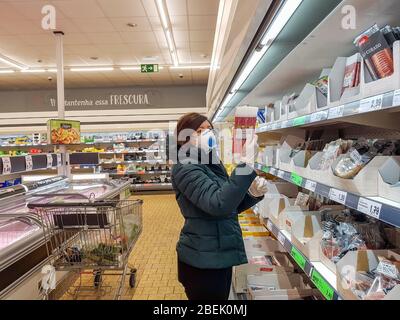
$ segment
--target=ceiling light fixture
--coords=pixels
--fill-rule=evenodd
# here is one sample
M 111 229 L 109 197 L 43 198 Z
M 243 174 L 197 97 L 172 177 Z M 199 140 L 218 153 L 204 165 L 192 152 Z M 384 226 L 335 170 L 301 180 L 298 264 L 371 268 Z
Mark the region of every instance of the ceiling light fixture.
M 44 69 L 25 69 L 20 71 L 23 73 L 43 73 L 47 71 Z
M 210 65 L 188 65 L 186 66 L 183 65 L 179 66 L 171 66 L 170 69 L 209 69 L 210 67 Z
M 16 68 L 20 70 L 26 69 L 29 67 L 27 66 L 22 64 L 14 60 L 9 58 L 6 56 L 2 54 L 0 54 L 0 62 L 2 62 L 8 65 Z
M 77 67 L 75 68 L 70 68 L 70 71 L 75 72 L 88 72 L 105 71 L 111 71 L 115 69 L 112 67 Z
M 4 70 L 0 70 L 0 74 L 6 74 L 13 73 L 16 71 L 9 69 L 2 69 Z
M 155 1 L 160 18 L 164 33 L 164 34 L 166 38 L 170 53 L 172 61 L 174 66 L 178 66 L 179 64 L 179 60 L 176 52 L 177 52 L 175 43 L 172 30 L 171 23 L 169 17 L 168 11 L 165 0 L 155 0 Z
M 219 107 L 214 115 L 213 120 L 219 117 L 224 109 L 232 99 L 235 94 L 242 86 L 256 66 L 260 61 L 271 46 L 273 42 L 283 29 L 303 1 L 304 0 L 286 0 L 279 9 L 272 21 L 268 26 L 262 39 L 259 46 L 261 50 L 255 50 L 250 57 L 245 66 L 238 76 L 228 94 Z
M 137 70 L 137 71 L 141 70 L 141 67 L 135 66 L 132 66 L 128 67 L 120 67 L 120 70 L 126 71 L 133 70 Z

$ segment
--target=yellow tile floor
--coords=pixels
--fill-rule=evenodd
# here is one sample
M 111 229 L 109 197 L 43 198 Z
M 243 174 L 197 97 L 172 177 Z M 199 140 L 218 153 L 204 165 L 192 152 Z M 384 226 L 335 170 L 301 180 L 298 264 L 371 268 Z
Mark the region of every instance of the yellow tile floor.
M 175 247 L 183 224 L 183 220 L 176 202 L 174 195 L 140 195 L 131 197 L 135 199 L 139 198 L 143 200 L 143 228 L 142 233 L 134 248 L 129 260 L 129 263 L 137 269 L 137 273 L 136 288 L 130 289 L 127 276 L 122 292 L 121 300 L 185 300 L 187 299 L 183 288 L 177 279 L 177 259 Z M 79 300 L 106 299 L 112 299 L 114 291 L 118 281 L 118 276 L 105 276 L 103 279 L 103 285 L 111 287 L 97 292 L 91 288 L 86 292 L 83 291 L 74 297 Z M 93 275 L 89 274 L 82 275 L 82 284 L 93 287 Z M 73 295 L 66 294 L 60 299 L 74 299 Z

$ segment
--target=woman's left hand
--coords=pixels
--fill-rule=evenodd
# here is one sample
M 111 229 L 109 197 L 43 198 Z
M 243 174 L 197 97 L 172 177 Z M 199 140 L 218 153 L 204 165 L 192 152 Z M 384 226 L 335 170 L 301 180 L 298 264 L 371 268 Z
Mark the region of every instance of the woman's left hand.
M 254 197 L 258 198 L 264 196 L 264 194 L 268 192 L 268 184 L 267 180 L 261 177 L 256 177 L 256 178 L 251 185 L 248 191 Z

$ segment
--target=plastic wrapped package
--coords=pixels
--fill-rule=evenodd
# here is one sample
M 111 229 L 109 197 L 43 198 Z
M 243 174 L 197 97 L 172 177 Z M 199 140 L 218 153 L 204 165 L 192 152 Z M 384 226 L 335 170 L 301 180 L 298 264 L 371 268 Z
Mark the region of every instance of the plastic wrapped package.
M 347 179 L 351 179 L 355 177 L 361 169 L 371 161 L 374 157 L 379 156 L 384 156 L 399 155 L 399 141 L 383 140 L 367 140 L 362 138 L 354 143 L 352 147 L 346 155 L 346 156 L 341 159 L 333 169 L 335 175 L 342 178 Z
M 347 153 L 349 149 L 350 149 L 353 142 L 353 141 L 349 140 L 345 140 L 339 139 L 337 140 L 332 142 L 326 145 L 323 151 L 324 152 L 319 165 L 319 170 L 327 170 L 340 155 Z

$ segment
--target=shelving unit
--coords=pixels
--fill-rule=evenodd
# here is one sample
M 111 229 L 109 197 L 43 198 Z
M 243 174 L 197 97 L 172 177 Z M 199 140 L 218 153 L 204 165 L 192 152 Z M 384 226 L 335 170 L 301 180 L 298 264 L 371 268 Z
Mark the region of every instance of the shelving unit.
M 312 261 L 306 258 L 296 246 L 291 243 L 291 235 L 286 231 L 280 229 L 268 219 L 264 219 L 263 222 L 265 227 L 277 238 L 280 243 L 291 256 L 298 265 L 311 280 L 322 294 L 327 300 L 342 300 L 337 290 L 336 283 L 336 275 L 332 272 L 320 262 Z
M 348 192 L 345 190 L 341 190 L 334 186 L 328 186 L 312 180 L 304 178 L 293 172 L 287 172 L 273 167 L 265 166 L 261 164 L 255 164 L 256 169 L 280 178 L 331 200 L 339 203 L 379 220 L 394 226 L 400 229 L 400 203 L 398 203 L 378 197 L 365 197 Z

